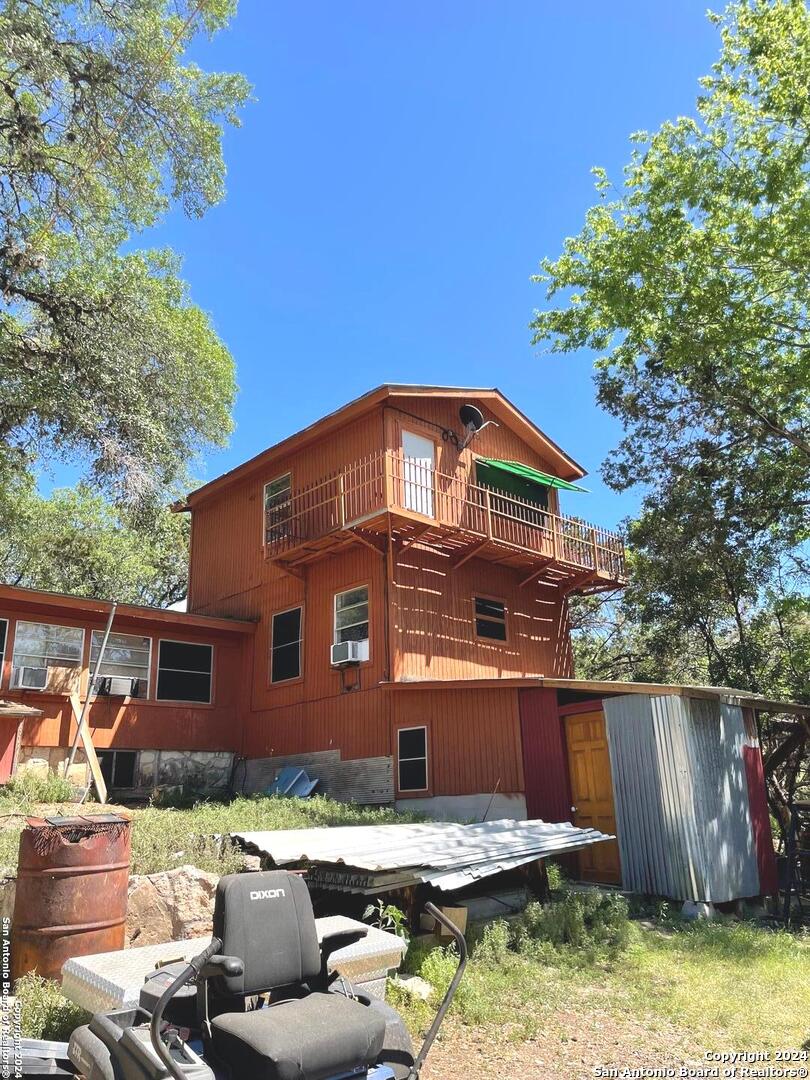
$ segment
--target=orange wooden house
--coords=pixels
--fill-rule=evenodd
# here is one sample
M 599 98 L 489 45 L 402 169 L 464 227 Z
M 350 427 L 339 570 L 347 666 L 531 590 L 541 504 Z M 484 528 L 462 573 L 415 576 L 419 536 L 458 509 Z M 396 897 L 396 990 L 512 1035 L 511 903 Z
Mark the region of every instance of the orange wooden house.
M 140 790 L 181 780 L 259 791 L 292 758 L 335 795 L 469 818 L 514 816 L 576 821 L 616 833 L 615 792 L 604 713 L 623 695 L 684 695 L 701 689 L 582 683 L 573 679 L 567 598 L 623 585 L 625 570 L 621 537 L 561 511 L 560 493 L 575 507 L 582 468 L 498 391 L 385 384 L 191 493 L 178 511 L 192 514 L 188 614 L 122 605 L 96 686 L 89 683 L 110 603 L 0 587 L 0 697 L 35 705 L 43 715 L 25 724 L 21 757 L 59 765 L 75 735 L 67 688 L 90 696 L 89 723 L 112 789 Z M 586 877 L 619 880 L 618 845 L 602 844 L 583 858 Z M 611 756 L 621 755 L 621 724 L 615 725 Z M 721 709 L 729 695 L 706 688 Z

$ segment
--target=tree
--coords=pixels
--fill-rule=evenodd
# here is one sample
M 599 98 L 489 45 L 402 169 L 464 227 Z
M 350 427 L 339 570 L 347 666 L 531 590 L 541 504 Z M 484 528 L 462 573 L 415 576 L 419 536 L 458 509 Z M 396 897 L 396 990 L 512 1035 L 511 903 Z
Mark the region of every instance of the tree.
M 0 492 L 0 520 L 7 522 L 0 534 L 0 580 L 10 584 L 132 603 L 165 606 L 185 598 L 187 587 L 188 517 L 164 508 L 151 513 L 150 522 L 134 522 L 126 510 L 116 510 L 107 500 L 84 483 L 72 489 L 57 489 L 48 499 L 39 495 L 28 478 Z
M 121 251 L 130 235 L 156 223 L 173 200 L 196 216 L 223 197 L 224 173 L 221 146 L 223 123 L 234 123 L 249 91 L 241 75 L 207 73 L 181 59 L 201 20 L 210 34 L 225 25 L 234 8 L 234 0 L 119 0 L 111 5 L 95 0 L 7 0 L 0 12 L 0 473 L 8 483 L 39 460 L 60 457 L 81 462 L 94 484 L 128 509 L 160 504 L 168 488 L 185 482 L 187 463 L 203 447 L 223 444 L 230 430 L 235 387 L 233 361 L 205 313 L 191 303 L 174 257 L 167 251 Z
M 597 600 L 575 608 L 578 674 L 620 671 L 622 677 L 728 684 L 769 696 L 809 701 L 810 605 L 805 544 L 810 534 L 810 327 L 807 304 L 810 282 L 810 14 L 803 0 L 740 0 L 711 18 L 721 31 L 721 56 L 702 86 L 695 117 L 682 117 L 651 133 L 639 133 L 621 187 L 616 191 L 603 169 L 595 170 L 599 201 L 587 214 L 582 232 L 566 241 L 559 259 L 544 259 L 538 279 L 546 284 L 548 307 L 533 318 L 533 341 L 549 343 L 553 352 L 595 349 L 598 401 L 624 424 L 624 439 L 602 468 L 605 479 L 617 492 L 639 484 L 646 490 L 639 519 L 628 526 L 632 574 L 626 596 L 603 607 Z M 791 794 L 807 781 L 806 727 L 791 725 L 788 741 L 778 739 L 783 720 L 766 720 L 761 731 L 770 778 L 771 806 L 781 815 Z
M 637 483 L 657 487 L 681 476 L 680 490 L 705 475 L 710 498 L 759 530 L 798 546 L 810 529 L 810 330 L 806 300 L 810 286 L 810 196 L 807 179 L 810 157 L 810 15 L 803 0 L 751 0 L 730 5 L 723 16 L 710 16 L 721 30 L 722 52 L 698 99 L 697 116 L 666 123 L 655 134 L 639 133 L 617 197 L 604 170 L 595 170 L 600 202 L 587 213 L 584 230 L 566 242 L 561 257 L 543 261 L 541 274 L 550 302 L 564 293 L 564 303 L 535 314 L 534 342 L 548 341 L 556 352 L 588 347 L 600 352 L 596 377 L 599 402 L 625 424 L 626 436 L 606 467 L 606 479 L 619 490 Z

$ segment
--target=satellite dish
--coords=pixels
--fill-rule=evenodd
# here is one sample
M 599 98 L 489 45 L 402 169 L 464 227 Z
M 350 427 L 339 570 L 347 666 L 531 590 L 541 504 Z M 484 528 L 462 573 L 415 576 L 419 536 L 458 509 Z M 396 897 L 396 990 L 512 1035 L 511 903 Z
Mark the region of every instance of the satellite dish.
M 459 411 L 459 416 L 462 424 L 468 432 L 477 432 L 484 424 L 484 417 L 480 410 L 475 406 L 468 404 L 463 404 Z

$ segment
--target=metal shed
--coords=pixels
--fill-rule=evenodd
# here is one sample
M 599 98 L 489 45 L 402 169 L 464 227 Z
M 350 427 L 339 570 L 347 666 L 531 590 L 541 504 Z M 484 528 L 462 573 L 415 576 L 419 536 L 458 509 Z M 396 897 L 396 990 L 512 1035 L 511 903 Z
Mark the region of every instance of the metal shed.
M 634 891 L 702 902 L 725 902 L 766 892 L 761 883 L 744 750 L 747 737 L 743 708 L 720 701 L 678 696 L 632 694 L 603 699 L 613 782 L 615 808 L 624 888 Z

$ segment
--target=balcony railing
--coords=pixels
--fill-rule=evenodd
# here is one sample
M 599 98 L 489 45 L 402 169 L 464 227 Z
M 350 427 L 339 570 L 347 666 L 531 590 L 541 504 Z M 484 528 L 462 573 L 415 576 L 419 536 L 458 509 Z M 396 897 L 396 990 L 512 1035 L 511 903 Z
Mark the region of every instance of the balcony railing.
M 624 581 L 625 563 L 623 539 L 613 533 L 575 518 L 553 514 L 530 502 L 510 494 L 470 483 L 465 476 L 449 476 L 393 451 L 380 451 L 294 493 L 289 501 L 271 511 L 266 522 L 266 545 L 268 557 L 282 560 L 301 547 L 331 535 L 373 526 L 386 513 L 429 526 L 433 521 L 437 534 L 449 534 L 534 556 L 536 560 L 596 572 L 617 582 Z M 424 532 L 424 542 L 430 543 L 432 530 Z

